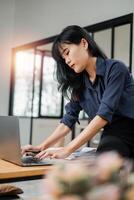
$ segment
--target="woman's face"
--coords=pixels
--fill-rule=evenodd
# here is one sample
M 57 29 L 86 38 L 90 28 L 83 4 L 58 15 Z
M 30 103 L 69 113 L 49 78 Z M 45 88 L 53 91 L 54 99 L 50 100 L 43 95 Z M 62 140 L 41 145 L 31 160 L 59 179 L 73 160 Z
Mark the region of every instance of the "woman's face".
M 86 40 L 85 39 L 81 39 L 81 42 L 78 44 L 67 44 L 65 43 L 61 44 L 61 46 L 60 50 L 62 58 L 66 61 L 64 62 L 77 73 L 79 73 L 83 71 L 86 67 L 90 56 L 89 55 L 88 48 L 88 44 Z

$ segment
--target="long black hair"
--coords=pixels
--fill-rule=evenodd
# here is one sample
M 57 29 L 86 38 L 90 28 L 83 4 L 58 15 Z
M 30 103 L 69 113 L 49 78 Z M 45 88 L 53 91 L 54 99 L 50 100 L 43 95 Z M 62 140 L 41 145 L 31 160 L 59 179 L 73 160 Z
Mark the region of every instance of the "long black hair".
M 80 43 L 82 38 L 86 39 L 86 40 L 88 43 L 88 48 L 89 52 L 92 56 L 97 57 L 99 56 L 105 59 L 106 58 L 107 58 L 105 54 L 103 52 L 98 46 L 89 34 L 85 29 L 80 27 L 80 26 L 75 25 L 71 25 L 71 26 L 66 27 L 56 38 L 53 44 L 52 51 L 52 55 L 55 60 L 57 63 L 56 75 L 59 85 L 58 89 L 62 92 L 63 95 L 68 97 L 68 95 L 72 97 L 70 98 L 78 99 L 81 92 L 84 86 L 83 77 L 83 73 L 85 72 L 77 73 L 66 64 L 64 59 L 62 58 L 60 50 L 62 44 L 78 44 Z

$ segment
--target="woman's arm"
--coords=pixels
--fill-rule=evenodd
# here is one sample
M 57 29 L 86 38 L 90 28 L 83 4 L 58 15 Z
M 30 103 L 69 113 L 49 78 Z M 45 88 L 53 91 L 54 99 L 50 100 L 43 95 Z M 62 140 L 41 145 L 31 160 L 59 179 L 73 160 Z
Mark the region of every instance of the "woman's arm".
M 41 150 L 43 150 L 55 144 L 62 138 L 66 136 L 71 130 L 69 127 L 62 123 L 60 123 L 54 131 L 44 142 L 40 144 Z
M 78 101 L 71 101 L 65 106 L 66 112 L 66 113 L 61 120 L 61 123 L 60 123 L 52 134 L 40 144 L 36 146 L 31 145 L 27 145 L 22 147 L 22 154 L 25 154 L 26 151 L 33 151 L 38 152 L 43 150 L 49 147 L 50 147 L 55 144 L 61 139 L 68 134 L 71 130 L 71 129 L 76 122 L 77 120 L 78 122 L 78 116 L 81 109 L 82 109 Z
M 51 135 L 46 139 L 39 145 L 36 146 L 30 145 L 23 146 L 21 149 L 22 154 L 24 154 L 28 151 L 38 152 L 43 150 L 53 145 L 54 144 L 55 144 L 62 138 L 68 134 L 71 130 L 69 127 L 62 123 L 60 123 Z
M 109 122 L 97 115 L 88 125 L 80 134 L 79 136 L 78 136 L 73 140 L 66 146 L 56 150 L 57 149 L 47 149 L 38 154 L 37 157 L 41 159 L 46 157 L 57 158 L 65 158 L 67 157 L 77 149 L 87 142 L 88 141 L 95 135 L 97 134 L 99 130 L 105 126 L 105 125 Z
M 81 135 L 79 135 L 66 146 L 67 151 L 70 153 L 74 152 L 77 149 L 87 142 L 95 136 L 101 128 L 102 128 L 109 122 L 99 116 L 98 115 L 93 118 L 93 119 L 88 125 L 80 134 Z

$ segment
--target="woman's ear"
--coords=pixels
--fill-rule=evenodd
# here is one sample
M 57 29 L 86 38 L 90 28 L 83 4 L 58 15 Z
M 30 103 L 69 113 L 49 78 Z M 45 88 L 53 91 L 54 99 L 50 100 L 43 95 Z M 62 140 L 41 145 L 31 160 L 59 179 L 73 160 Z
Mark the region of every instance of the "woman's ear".
M 88 49 L 88 43 L 86 39 L 82 38 L 81 41 L 81 43 L 86 50 Z

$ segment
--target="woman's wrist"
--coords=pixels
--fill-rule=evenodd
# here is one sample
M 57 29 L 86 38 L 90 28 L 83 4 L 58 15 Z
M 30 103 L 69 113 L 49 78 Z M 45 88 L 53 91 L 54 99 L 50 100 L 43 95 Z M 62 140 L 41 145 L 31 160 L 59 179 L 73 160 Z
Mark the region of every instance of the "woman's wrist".
M 41 151 L 45 149 L 45 145 L 43 144 L 41 144 L 36 147 Z
M 69 146 L 69 145 L 65 147 L 65 150 L 69 155 L 73 153 L 75 150 L 73 150 L 71 146 Z
M 44 142 L 39 145 L 37 146 L 39 147 L 41 151 L 46 149 L 50 147 L 50 145 L 49 145 L 45 142 Z

